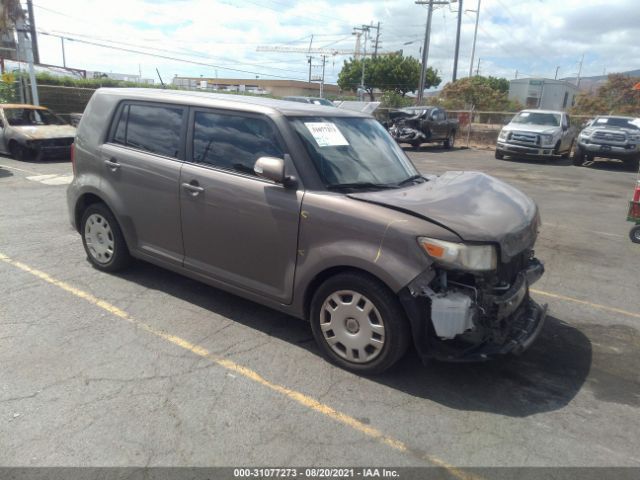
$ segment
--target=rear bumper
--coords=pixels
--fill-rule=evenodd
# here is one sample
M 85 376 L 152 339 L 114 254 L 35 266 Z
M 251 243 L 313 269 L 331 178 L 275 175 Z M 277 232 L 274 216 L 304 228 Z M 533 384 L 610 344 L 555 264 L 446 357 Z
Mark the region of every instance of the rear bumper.
M 558 157 L 559 155 L 554 152 L 554 146 L 540 147 L 531 147 L 498 141 L 496 148 L 503 153 L 509 155 L 514 155 L 530 157 Z

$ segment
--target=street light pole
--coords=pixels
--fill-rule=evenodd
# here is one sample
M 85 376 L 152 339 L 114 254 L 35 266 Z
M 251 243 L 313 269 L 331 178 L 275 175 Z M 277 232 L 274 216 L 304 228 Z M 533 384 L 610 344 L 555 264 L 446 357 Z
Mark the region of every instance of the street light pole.
M 459 52 L 460 42 L 461 28 L 461 24 L 463 9 L 463 0 L 459 0 L 459 6 L 457 22 L 456 42 L 455 47 L 454 62 L 452 78 L 452 82 L 455 82 L 457 78 L 457 73 Z

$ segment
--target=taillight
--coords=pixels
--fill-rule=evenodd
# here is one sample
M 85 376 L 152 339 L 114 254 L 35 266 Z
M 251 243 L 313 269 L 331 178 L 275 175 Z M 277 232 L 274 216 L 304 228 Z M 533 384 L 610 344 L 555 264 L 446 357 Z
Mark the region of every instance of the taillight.
M 74 177 L 76 174 L 75 155 L 75 145 L 73 142 L 71 145 L 70 152 L 70 157 L 73 171 Z

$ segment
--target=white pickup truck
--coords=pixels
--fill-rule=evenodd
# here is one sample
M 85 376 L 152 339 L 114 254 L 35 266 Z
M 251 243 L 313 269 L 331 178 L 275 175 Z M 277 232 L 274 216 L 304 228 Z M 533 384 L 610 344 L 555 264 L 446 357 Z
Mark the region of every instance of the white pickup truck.
M 515 156 L 545 159 L 551 159 L 560 157 L 565 158 L 569 157 L 576 138 L 576 129 L 571 125 L 569 116 L 565 112 L 542 110 L 523 110 L 516 115 L 509 124 L 502 128 L 498 137 L 495 153 L 496 159 L 501 159 L 505 156 Z

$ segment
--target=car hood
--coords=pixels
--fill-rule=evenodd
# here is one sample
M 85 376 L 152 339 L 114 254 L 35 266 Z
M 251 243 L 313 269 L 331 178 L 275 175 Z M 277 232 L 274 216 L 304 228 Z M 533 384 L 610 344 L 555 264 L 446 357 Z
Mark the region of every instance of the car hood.
M 451 171 L 422 183 L 407 188 L 369 192 L 360 192 L 347 194 L 351 198 L 377 204 L 415 216 L 444 227 L 458 235 L 463 241 L 496 243 L 500 245 L 502 260 L 507 261 L 525 249 L 532 248 L 535 242 L 539 225 L 539 214 L 535 202 L 521 191 L 495 178 L 480 172 L 457 172 Z
M 525 132 L 546 133 L 552 134 L 558 132 L 561 128 L 558 126 L 541 125 L 529 124 L 509 124 L 502 128 L 505 131 L 521 131 Z
M 41 126 L 18 126 L 12 127 L 18 132 L 27 138 L 34 140 L 62 138 L 75 137 L 76 133 L 76 128 L 70 125 L 43 125 Z

